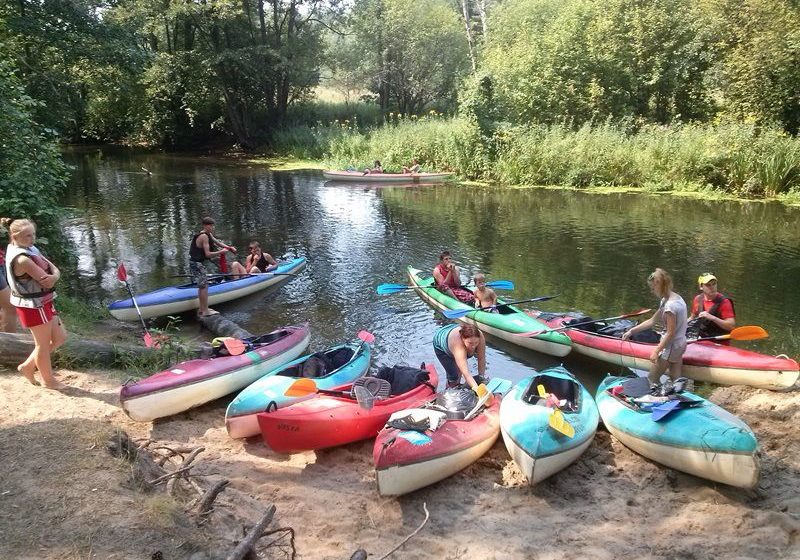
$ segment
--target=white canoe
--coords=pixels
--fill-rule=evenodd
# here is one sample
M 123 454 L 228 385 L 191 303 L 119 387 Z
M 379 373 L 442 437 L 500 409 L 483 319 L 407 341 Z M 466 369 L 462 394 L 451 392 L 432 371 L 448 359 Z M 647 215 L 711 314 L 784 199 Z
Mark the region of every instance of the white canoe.
M 326 170 L 322 172 L 326 180 L 366 183 L 435 183 L 444 181 L 453 177 L 453 173 L 385 173 L 367 174 L 357 171 L 346 171 Z

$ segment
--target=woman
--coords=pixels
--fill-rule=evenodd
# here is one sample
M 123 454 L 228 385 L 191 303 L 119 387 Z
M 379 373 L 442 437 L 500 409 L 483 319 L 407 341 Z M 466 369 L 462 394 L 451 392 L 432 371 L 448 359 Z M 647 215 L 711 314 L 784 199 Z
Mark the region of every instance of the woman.
M 16 313 L 15 308 L 11 303 L 10 299 L 11 293 L 6 279 L 4 255 L 4 250 L 0 247 L 0 332 L 7 332 L 12 333 L 16 332 Z
M 381 162 L 379 160 L 375 160 L 374 163 L 374 167 L 372 168 L 367 168 L 363 173 L 363 175 L 374 174 L 380 174 L 384 173 Z
M 622 339 L 626 340 L 636 333 L 651 328 L 660 334 L 660 341 L 650 355 L 650 369 L 648 378 L 652 386 L 658 386 L 662 374 L 669 370 L 668 376 L 674 381 L 681 376 L 682 360 L 687 344 L 686 334 L 687 322 L 687 305 L 681 296 L 672 291 L 673 283 L 671 276 L 663 269 L 657 268 L 648 278 L 648 284 L 653 294 L 661 298 L 659 308 L 651 318 L 631 328 L 622 335 Z
M 273 270 L 277 267 L 278 263 L 270 254 L 263 252 L 258 242 L 252 241 L 249 246 L 250 254 L 246 259 L 245 268 L 250 274 L 264 273 Z
M 475 297 L 472 292 L 461 287 L 460 272 L 456 266 L 449 251 L 443 251 L 439 257 L 439 262 L 434 269 L 432 274 L 434 278 L 436 288 L 443 293 L 464 303 L 473 304 Z
M 14 220 L 4 219 L 3 223 L 10 232 L 10 242 L 6 251 L 6 271 L 7 281 L 11 290 L 11 302 L 16 309 L 16 314 L 22 326 L 30 329 L 36 346 L 27 359 L 17 367 L 30 383 L 38 385 L 34 373 L 38 369 L 45 387 L 52 389 L 62 389 L 66 387 L 53 377 L 50 354 L 65 342 L 66 332 L 53 303 L 56 294 L 53 287 L 60 277 L 60 272 L 56 266 L 44 257 L 34 247 L 36 233 L 34 224 L 30 220 L 20 219 Z
M 484 335 L 473 325 L 469 324 L 463 325 L 451 324 L 439 329 L 435 334 L 433 340 L 433 345 L 436 356 L 447 374 L 447 386 L 452 387 L 458 385 L 462 375 L 468 385 L 477 392 L 478 384 L 485 383 L 486 357 L 486 347 Z M 470 374 L 466 359 L 477 356 L 478 368 L 478 376 L 474 377 Z

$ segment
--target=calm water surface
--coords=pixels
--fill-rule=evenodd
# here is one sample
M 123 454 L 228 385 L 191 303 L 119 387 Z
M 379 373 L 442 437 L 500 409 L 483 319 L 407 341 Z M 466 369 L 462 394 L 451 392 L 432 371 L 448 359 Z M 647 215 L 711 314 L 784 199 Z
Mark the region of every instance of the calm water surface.
M 656 265 L 672 272 L 679 292 L 687 299 L 696 294 L 695 282 L 699 273 L 710 271 L 719 276 L 721 289 L 735 298 L 738 324 L 763 325 L 771 338 L 745 344 L 764 353 L 797 355 L 800 342 L 800 210 L 773 204 L 697 201 L 672 197 L 625 194 L 596 195 L 570 191 L 450 185 L 382 188 L 325 182 L 319 171 L 275 172 L 266 169 L 193 158 L 92 149 L 71 152 L 65 157 L 75 168 L 67 203 L 74 211 L 65 229 L 80 251 L 78 279 L 89 299 L 101 305 L 125 295 L 113 271 L 120 258 L 127 264 L 138 293 L 178 282 L 167 276 L 188 272 L 188 243 L 203 215 L 217 218 L 217 236 L 244 249 L 253 238 L 275 257 L 306 256 L 309 264 L 303 274 L 282 287 L 217 307 L 227 316 L 255 334 L 306 320 L 312 325 L 314 350 L 351 338 L 363 328 L 376 334 L 376 363 L 435 361 L 430 343 L 435 330 L 447 322 L 411 292 L 390 296 L 377 296 L 374 289 L 380 282 L 405 282 L 406 265 L 431 270 L 441 249 L 450 249 L 465 275 L 483 271 L 493 279 L 510 279 L 516 283 L 515 299 L 560 293 L 557 299 L 541 304 L 545 310 L 581 310 L 599 318 L 657 305 L 643 280 Z M 518 380 L 533 368 L 554 364 L 558 361 L 490 338 L 488 373 Z M 605 371 L 620 371 L 595 361 L 569 356 L 564 364 L 593 386 Z M 197 329 L 189 315 L 181 327 L 190 333 Z

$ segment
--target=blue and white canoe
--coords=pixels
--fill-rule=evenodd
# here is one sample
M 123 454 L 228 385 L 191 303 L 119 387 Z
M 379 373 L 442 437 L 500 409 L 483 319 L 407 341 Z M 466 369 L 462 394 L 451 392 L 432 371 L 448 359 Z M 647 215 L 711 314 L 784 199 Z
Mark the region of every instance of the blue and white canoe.
M 630 449 L 649 459 L 671 468 L 714 481 L 742 488 L 752 488 L 757 485 L 760 472 L 757 440 L 751 429 L 741 420 L 717 405 L 695 394 L 687 392 L 680 393 L 694 406 L 675 410 L 658 421 L 653 421 L 651 412 L 634 407 L 624 399 L 610 394 L 612 388 L 623 383 L 627 378 L 609 376 L 601 383 L 596 394 L 596 402 L 603 421 L 610 433 Z
M 300 257 L 291 261 L 281 262 L 276 269 L 268 273 L 248 275 L 239 279 L 223 279 L 218 282 L 212 282 L 209 286 L 209 305 L 213 306 L 249 295 L 290 279 L 292 274 L 299 272 L 306 265 L 306 257 Z M 136 296 L 136 301 L 144 319 L 181 313 L 199 308 L 198 291 L 196 285 L 191 283 L 178 286 L 170 286 Z M 138 321 L 138 316 L 132 300 L 129 298 L 112 302 L 108 307 L 112 316 L 121 321 Z
M 267 374 L 241 391 L 227 408 L 225 420 L 227 431 L 232 438 L 244 438 L 258 435 L 260 431 L 257 415 L 262 412 L 270 412 L 290 405 L 303 399 L 303 397 L 289 397 L 283 393 L 300 377 L 312 377 L 318 389 L 335 390 L 350 384 L 356 379 L 366 374 L 370 366 L 371 350 L 368 344 L 361 342 L 356 342 L 335 346 L 316 354 L 301 357 Z M 315 363 L 314 373 L 308 371 L 309 359 L 325 353 L 331 367 L 330 371 L 321 371 Z
M 500 428 L 507 449 L 531 486 L 560 471 L 575 461 L 591 444 L 596 432 L 599 421 L 599 413 L 592 396 L 576 378 L 564 368 L 559 366 L 546 369 L 519 382 L 504 398 L 500 408 Z M 575 429 L 574 437 L 570 438 L 549 426 L 549 419 L 555 408 L 545 406 L 545 399 L 541 398 L 537 389 L 540 384 L 544 387 L 544 391 L 568 402 L 560 407 L 565 420 Z

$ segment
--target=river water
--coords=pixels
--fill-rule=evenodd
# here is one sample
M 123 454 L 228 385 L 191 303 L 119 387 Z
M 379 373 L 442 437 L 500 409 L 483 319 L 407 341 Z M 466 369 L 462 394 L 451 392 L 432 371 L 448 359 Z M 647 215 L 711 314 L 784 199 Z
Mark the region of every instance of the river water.
M 738 325 L 759 324 L 771 332 L 768 340 L 737 344 L 772 354 L 785 353 L 796 358 L 800 347 L 800 210 L 775 204 L 705 201 L 668 196 L 629 194 L 593 194 L 564 190 L 447 185 L 381 188 L 325 182 L 319 171 L 274 172 L 262 167 L 159 154 L 93 148 L 70 151 L 64 156 L 74 169 L 66 204 L 73 209 L 64 229 L 79 250 L 78 282 L 89 300 L 100 306 L 126 295 L 113 273 L 119 258 L 126 263 L 138 293 L 179 282 L 168 276 L 188 272 L 188 243 L 202 216 L 211 215 L 217 220 L 216 235 L 243 250 L 253 238 L 275 257 L 306 256 L 309 264 L 300 277 L 277 289 L 216 307 L 219 311 L 256 334 L 287 324 L 311 323 L 313 350 L 353 338 L 361 328 L 376 334 L 376 362 L 382 365 L 435 361 L 431 344 L 432 334 L 446 321 L 411 292 L 379 297 L 374 288 L 384 282 L 404 283 L 406 266 L 432 270 L 440 251 L 450 249 L 465 276 L 483 271 L 492 279 L 510 279 L 516 284 L 514 299 L 559 294 L 557 299 L 541 304 L 542 310 L 580 310 L 599 318 L 657 305 L 644 280 L 656 265 L 669 270 L 687 303 L 696 293 L 697 274 L 710 271 L 719 277 L 721 290 L 735 298 Z M 560 362 L 554 359 L 489 338 L 488 373 L 518 380 L 535 368 Z M 607 372 L 620 369 L 570 355 L 563 362 L 592 386 Z M 187 315 L 180 326 L 186 333 L 197 333 L 195 322 Z

